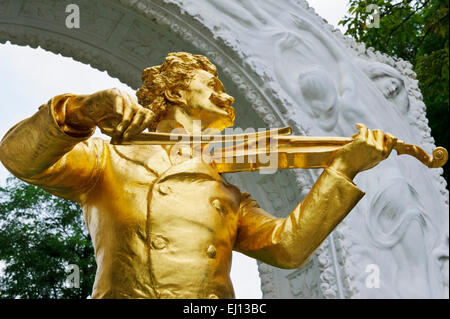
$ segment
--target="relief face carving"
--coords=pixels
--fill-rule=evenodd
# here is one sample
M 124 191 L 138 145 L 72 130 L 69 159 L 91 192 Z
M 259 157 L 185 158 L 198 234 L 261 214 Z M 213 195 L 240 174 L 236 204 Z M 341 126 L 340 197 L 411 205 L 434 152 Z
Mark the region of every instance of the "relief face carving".
M 332 131 L 338 122 L 339 108 L 339 102 L 335 84 L 323 67 L 318 67 L 315 69 L 309 70 L 304 73 L 299 74 L 299 86 L 306 103 L 309 107 L 310 115 L 318 121 L 320 127 L 326 131 Z
M 370 258 L 367 263 L 374 263 L 380 266 L 380 277 L 381 283 L 380 287 L 386 295 L 396 298 L 422 298 L 437 297 L 441 294 L 436 293 L 440 280 L 439 266 L 435 258 L 430 258 L 429 254 L 435 246 L 437 241 L 436 234 L 436 229 L 427 211 L 423 206 L 419 195 L 413 186 L 400 176 L 384 180 L 380 186 L 380 191 L 371 198 L 370 210 L 364 212 L 365 218 L 365 228 L 367 232 L 371 249 Z
M 406 115 L 410 108 L 410 104 L 408 94 L 403 76 L 394 68 L 386 64 L 375 62 L 364 61 L 359 59 L 357 63 L 368 77 L 372 80 L 378 89 L 392 106 L 395 109 L 402 115 Z

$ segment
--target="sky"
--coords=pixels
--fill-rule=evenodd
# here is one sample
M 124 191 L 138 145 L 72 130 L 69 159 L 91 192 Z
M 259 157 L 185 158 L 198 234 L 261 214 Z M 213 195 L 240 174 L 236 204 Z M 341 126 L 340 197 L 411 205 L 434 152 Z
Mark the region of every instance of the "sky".
M 341 26 L 338 26 L 338 22 L 347 14 L 347 4 L 350 0 L 307 0 L 310 6 L 314 8 L 317 14 L 318 14 L 323 18 L 330 24 L 343 31 L 345 29 Z
M 0 137 L 4 136 L 8 129 L 18 122 L 34 114 L 40 105 L 44 104 L 53 96 L 64 93 L 87 94 L 114 87 L 134 95 L 135 91 L 115 78 L 111 78 L 106 72 L 101 72 L 85 64 L 39 49 L 12 45 L 8 43 L 0 45 L 0 94 L 1 98 L 0 107 L 1 114 L 0 119 Z M 256 261 L 239 253 L 233 253 L 233 263 L 231 275 L 237 298 L 260 299 L 262 295 Z M 324 18 L 331 24 L 337 27 L 337 22 L 345 15 L 347 0 L 309 0 L 310 5 L 315 8 L 316 12 Z M 6 178 L 9 174 L 0 163 L 0 185 L 4 184 Z

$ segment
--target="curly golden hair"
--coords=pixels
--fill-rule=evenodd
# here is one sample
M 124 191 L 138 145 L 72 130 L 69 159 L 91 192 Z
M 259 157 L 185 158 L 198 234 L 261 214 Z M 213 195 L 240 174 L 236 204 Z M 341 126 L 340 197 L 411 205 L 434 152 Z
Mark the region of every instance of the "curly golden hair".
M 169 53 L 162 65 L 150 67 L 145 69 L 142 74 L 142 78 L 143 84 L 136 93 L 139 104 L 149 109 L 155 113 L 155 118 L 148 130 L 155 131 L 157 125 L 167 112 L 167 108 L 170 103 L 167 98 L 168 92 L 172 93 L 183 89 L 187 89 L 191 80 L 194 75 L 193 71 L 199 70 L 205 70 L 217 77 L 217 68 L 206 57 L 183 52 Z

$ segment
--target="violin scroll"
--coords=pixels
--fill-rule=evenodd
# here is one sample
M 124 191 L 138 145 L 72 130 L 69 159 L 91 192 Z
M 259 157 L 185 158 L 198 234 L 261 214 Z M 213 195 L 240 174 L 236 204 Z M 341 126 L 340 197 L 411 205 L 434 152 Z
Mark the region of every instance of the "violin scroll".
M 442 147 L 438 147 L 432 151 L 432 156 L 429 156 L 423 149 L 416 145 L 408 144 L 402 141 L 398 141 L 394 148 L 397 152 L 398 155 L 406 154 L 414 157 L 420 161 L 425 165 L 430 168 L 437 168 L 441 167 L 447 163 L 448 157 L 448 151 Z
M 445 148 L 441 147 L 436 147 L 438 148 L 434 149 L 432 153 L 433 157 L 431 161 L 431 163 L 432 165 L 428 167 L 434 168 L 443 167 L 441 166 L 445 165 L 448 159 L 448 152 Z

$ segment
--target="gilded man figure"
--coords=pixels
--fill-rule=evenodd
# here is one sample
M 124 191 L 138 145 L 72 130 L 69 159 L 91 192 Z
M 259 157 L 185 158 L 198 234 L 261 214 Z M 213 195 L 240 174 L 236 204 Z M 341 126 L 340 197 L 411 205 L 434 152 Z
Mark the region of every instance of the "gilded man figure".
M 282 268 L 296 268 L 302 265 L 335 227 L 351 210 L 364 194 L 352 181 L 356 174 L 374 166 L 390 154 L 396 139 L 391 135 L 359 125 L 352 142 L 344 146 L 321 175 L 305 199 L 285 218 L 277 218 L 260 208 L 250 195 L 227 183 L 217 171 L 200 157 L 186 158 L 161 145 L 112 145 L 108 141 L 91 137 L 97 126 L 104 133 L 114 138 L 131 139 L 146 129 L 161 132 L 170 132 L 175 129 L 193 133 L 193 121 L 201 120 L 201 131 L 226 128 L 233 125 L 235 114 L 232 105 L 234 99 L 227 94 L 217 74 L 217 68 L 205 57 L 182 52 L 169 54 L 162 65 L 145 69 L 142 76 L 144 85 L 137 92 L 138 100 L 116 89 L 102 91 L 89 95 L 62 94 L 53 98 L 36 113 L 10 129 L 0 143 L 0 161 L 18 178 L 41 187 L 55 195 L 78 202 L 82 207 L 86 224 L 94 245 L 97 269 L 92 298 L 235 298 L 230 276 L 232 249 L 271 265 Z

